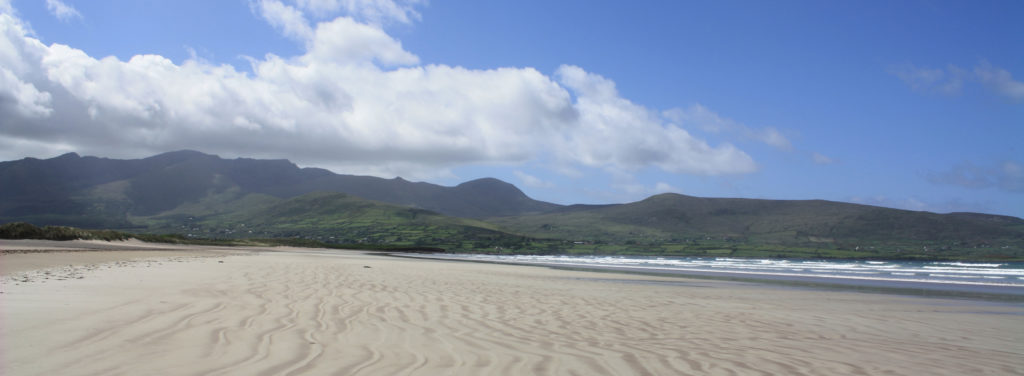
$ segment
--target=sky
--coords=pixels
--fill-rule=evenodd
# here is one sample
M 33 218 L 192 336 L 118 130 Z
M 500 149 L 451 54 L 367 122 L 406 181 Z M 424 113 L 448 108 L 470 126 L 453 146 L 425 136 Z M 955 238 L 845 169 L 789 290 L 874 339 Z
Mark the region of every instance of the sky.
M 338 173 L 402 178 L 449 185 L 492 176 L 513 183 L 533 198 L 562 204 L 630 202 L 667 192 L 706 197 L 830 200 L 936 212 L 972 211 L 1024 217 L 1024 21 L 1024 1 L 657 1 L 225 0 L 136 1 L 0 0 L 0 160 L 54 157 L 68 152 L 111 158 L 139 158 L 186 148 L 225 157 L 286 158 L 303 167 L 323 167 Z

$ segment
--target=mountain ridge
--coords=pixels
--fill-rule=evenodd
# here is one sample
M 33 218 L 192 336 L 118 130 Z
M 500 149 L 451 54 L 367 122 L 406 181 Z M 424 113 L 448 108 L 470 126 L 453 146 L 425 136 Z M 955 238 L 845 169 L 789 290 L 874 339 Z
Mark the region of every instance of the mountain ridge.
M 0 176 L 5 184 L 0 184 L 0 219 L 33 221 L 26 214 L 36 213 L 63 214 L 71 217 L 91 215 L 111 219 L 103 222 L 108 224 L 118 220 L 118 213 L 133 216 L 152 216 L 184 204 L 236 188 L 240 197 L 252 193 L 288 198 L 319 191 L 346 193 L 381 202 L 418 207 L 451 216 L 476 218 L 489 215 L 515 215 L 554 208 L 558 205 L 531 199 L 509 183 L 494 191 L 500 194 L 480 195 L 478 185 L 499 185 L 497 180 L 481 179 L 454 187 L 446 187 L 429 183 L 364 176 L 337 174 L 320 168 L 301 168 L 287 160 L 265 160 L 245 158 L 227 159 L 191 150 L 184 150 L 160 154 L 142 159 L 123 160 L 100 158 L 69 153 L 54 158 L 41 160 L 32 158 L 0 163 Z M 88 198 L 98 195 L 109 199 L 101 206 Z M 100 194 L 88 190 L 97 187 L 105 191 Z M 70 220 L 66 225 L 84 225 Z
M 1024 220 L 1015 217 L 976 213 L 937 214 L 823 200 L 778 200 L 739 198 L 708 198 L 666 193 L 629 203 L 597 205 L 561 205 L 534 200 L 512 184 L 493 178 L 474 179 L 451 187 L 402 179 L 337 174 L 321 168 L 300 168 L 289 160 L 230 159 L 185 149 L 140 159 L 119 160 L 68 153 L 51 159 L 28 158 L 0 163 L 0 221 L 165 233 L 190 233 L 205 237 L 243 237 L 258 233 L 266 237 L 299 237 L 422 246 L 442 246 L 462 251 L 573 252 L 747 256 L 760 255 L 821 257 L 824 249 L 833 257 L 884 257 L 954 258 L 964 254 L 978 258 L 1024 258 Z

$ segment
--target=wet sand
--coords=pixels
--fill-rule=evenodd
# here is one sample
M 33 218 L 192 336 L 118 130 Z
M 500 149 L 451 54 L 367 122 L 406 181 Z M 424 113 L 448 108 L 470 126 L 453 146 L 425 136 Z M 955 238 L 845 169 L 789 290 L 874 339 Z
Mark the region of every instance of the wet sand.
M 19 268 L 13 253 L 1 255 L 0 316 L 0 375 L 132 375 L 149 374 L 342 375 L 723 374 L 849 375 L 1024 374 L 1024 305 L 853 292 L 800 289 L 748 283 L 549 269 L 538 267 L 392 258 L 349 251 L 284 249 L 208 250 L 194 248 L 137 253 L 93 251 L 84 254 L 115 259 L 71 260 L 66 256 L 83 252 L 36 253 L 54 259 L 50 269 Z

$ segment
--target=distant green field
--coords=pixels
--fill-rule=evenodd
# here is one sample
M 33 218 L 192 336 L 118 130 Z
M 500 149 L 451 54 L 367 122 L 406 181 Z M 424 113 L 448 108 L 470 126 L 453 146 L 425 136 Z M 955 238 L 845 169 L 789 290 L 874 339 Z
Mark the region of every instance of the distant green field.
M 567 254 L 634 255 L 690 257 L 785 258 L 814 259 L 894 259 L 913 260 L 1024 261 L 1024 257 L 1007 255 L 1006 249 L 978 248 L 972 252 L 956 251 L 939 251 L 935 252 L 920 250 L 872 251 L 798 247 L 783 247 L 731 242 L 625 244 L 576 242 L 548 239 L 536 239 L 492 231 L 461 230 L 439 227 L 410 228 L 403 226 L 380 228 L 369 237 L 353 242 L 346 238 L 317 236 L 315 231 L 282 230 L 281 234 L 303 234 L 297 235 L 262 237 L 258 236 L 209 236 L 173 234 L 135 234 L 106 230 L 86 230 L 57 226 L 37 227 L 23 223 L 0 224 L 0 238 L 13 239 L 24 238 L 58 240 L 84 239 L 119 240 L 133 238 L 153 242 L 230 246 L 253 245 L 285 245 L 305 247 L 406 251 L 425 251 L 467 253 L 522 254 Z M 219 235 L 239 235 L 223 233 Z

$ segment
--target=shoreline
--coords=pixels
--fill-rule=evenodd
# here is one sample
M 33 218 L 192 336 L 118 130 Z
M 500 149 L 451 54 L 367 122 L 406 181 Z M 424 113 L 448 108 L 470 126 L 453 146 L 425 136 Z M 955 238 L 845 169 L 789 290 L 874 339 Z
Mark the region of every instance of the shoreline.
M 136 240 L 118 241 L 85 240 L 59 241 L 26 239 L 22 240 L 4 240 L 0 245 L 0 257 L 30 259 L 27 266 L 11 266 L 12 262 L 0 263 L 0 276 L 12 273 L 67 265 L 65 261 L 84 262 L 122 261 L 139 258 L 157 258 L 175 252 L 185 252 L 191 255 L 208 255 L 212 252 L 227 254 L 251 252 L 284 252 L 318 254 L 330 254 L 338 252 L 355 252 L 401 258 L 437 260 L 546 267 L 558 270 L 585 271 L 653 276 L 666 276 L 724 281 L 734 281 L 841 291 L 852 291 L 932 297 L 974 299 L 1003 302 L 1024 302 L 1024 288 L 1010 285 L 913 281 L 864 277 L 836 276 L 812 276 L 781 273 L 772 273 L 634 266 L 620 266 L 574 263 L 509 262 L 448 257 L 444 254 L 428 254 L 354 249 L 350 250 L 277 246 L 260 247 L 254 246 L 210 246 L 144 242 Z M 64 253 L 72 260 L 58 260 L 43 254 Z M 197 249 L 204 249 L 197 254 L 192 254 Z
M 910 281 L 890 279 L 877 279 L 840 276 L 811 276 L 780 273 L 772 273 L 696 270 L 690 269 L 629 266 L 616 266 L 576 263 L 514 262 L 508 262 L 489 260 L 478 260 L 430 255 L 404 254 L 389 254 L 395 257 L 457 261 L 529 266 L 538 266 L 562 270 L 594 271 L 599 272 L 701 279 L 758 283 L 783 286 L 813 288 L 843 291 L 853 291 L 933 297 L 975 299 L 1004 302 L 1017 302 L 1024 303 L 1024 288 L 1017 286 L 986 284 L 932 282 L 928 281 Z

